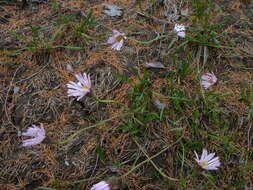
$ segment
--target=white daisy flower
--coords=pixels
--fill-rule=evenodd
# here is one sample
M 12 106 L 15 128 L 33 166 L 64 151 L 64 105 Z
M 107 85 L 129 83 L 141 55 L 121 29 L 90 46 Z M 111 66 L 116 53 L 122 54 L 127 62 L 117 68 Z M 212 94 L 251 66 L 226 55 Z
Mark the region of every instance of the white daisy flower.
M 43 126 L 41 123 L 41 126 L 32 125 L 32 127 L 29 127 L 27 131 L 27 132 L 20 133 L 22 134 L 20 135 L 33 137 L 35 138 L 31 138 L 29 139 L 23 140 L 22 145 L 24 147 L 36 145 L 40 143 L 44 140 L 46 136 L 45 135 L 45 131 Z
M 109 44 L 113 44 L 111 48 L 115 50 L 118 50 L 119 51 L 123 45 L 124 41 L 125 39 L 126 41 L 126 37 L 125 33 L 120 33 L 119 31 L 115 30 L 113 30 L 114 35 L 111 38 L 110 36 L 107 42 Z
M 194 150 L 195 156 L 196 154 L 196 159 L 195 159 L 199 166 L 200 166 L 204 169 L 209 170 L 217 170 L 218 168 L 221 164 L 219 158 L 220 157 L 215 157 L 214 159 L 215 153 L 212 153 L 208 154 L 206 149 L 203 149 L 202 154 L 200 160 L 196 152 Z
M 109 184 L 104 181 L 102 181 L 92 186 L 90 190 L 110 190 Z
M 201 76 L 201 85 L 206 89 L 210 87 L 216 83 L 217 81 L 217 77 L 212 73 L 207 73 Z
M 179 37 L 184 38 L 185 38 L 186 35 L 185 30 L 186 30 L 184 25 L 176 24 L 175 24 L 174 28 L 174 32 L 176 32 Z
M 78 81 L 77 83 L 72 81 L 70 81 L 67 85 L 68 89 L 69 87 L 67 94 L 68 92 L 68 96 L 72 96 L 77 97 L 77 101 L 78 101 L 88 93 L 90 92 L 91 87 L 91 83 L 90 76 L 85 73 L 82 74 L 84 75 L 80 74 L 76 74 L 75 76 Z

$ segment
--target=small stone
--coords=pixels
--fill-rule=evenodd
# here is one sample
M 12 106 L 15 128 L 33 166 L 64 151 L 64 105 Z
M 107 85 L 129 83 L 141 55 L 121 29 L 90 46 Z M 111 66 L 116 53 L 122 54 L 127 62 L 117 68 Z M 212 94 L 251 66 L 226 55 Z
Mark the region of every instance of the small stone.
M 146 62 L 145 65 L 147 68 L 152 68 L 165 69 L 166 67 L 160 62 Z
M 104 10 L 104 13 L 108 15 L 109 16 L 113 17 L 117 16 L 121 16 L 122 14 L 122 8 L 115 5 L 107 5 L 109 4 L 105 5 L 105 9 L 106 9 L 108 10 Z
M 74 70 L 72 66 L 73 65 L 67 64 L 66 69 L 70 72 L 74 72 Z

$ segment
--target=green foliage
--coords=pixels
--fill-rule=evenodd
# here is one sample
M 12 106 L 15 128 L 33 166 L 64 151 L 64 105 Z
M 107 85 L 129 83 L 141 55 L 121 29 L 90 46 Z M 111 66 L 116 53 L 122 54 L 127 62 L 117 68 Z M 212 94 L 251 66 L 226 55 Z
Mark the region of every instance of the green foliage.
M 131 107 L 138 112 L 143 113 L 148 112 L 149 109 L 150 111 L 151 103 L 151 98 L 152 92 L 150 88 L 151 86 L 151 77 L 148 71 L 144 71 L 144 75 L 143 79 L 141 78 L 139 78 L 139 84 L 136 84 L 133 89 L 130 93 L 130 98 L 133 102 L 132 106 Z
M 69 24 L 71 22 L 76 22 L 77 20 L 75 16 L 76 15 L 70 14 L 71 15 L 66 15 L 60 14 L 56 21 L 56 24 L 60 25 L 63 24 Z
M 121 166 L 121 165 L 120 161 L 115 161 L 114 166 L 119 169 Z
M 39 188 L 38 186 L 38 189 L 45 190 L 56 190 L 58 189 L 48 187 L 44 187 L 40 186 Z
M 184 78 L 188 75 L 192 73 L 192 70 L 190 62 L 186 61 L 188 60 L 183 60 L 180 66 L 179 71 L 179 75 L 183 78 Z
M 10 62 L 6 62 L 2 63 L 4 64 L 11 68 L 12 69 L 14 69 L 18 67 L 18 64 L 16 62 L 8 61 Z
M 192 4 L 195 15 L 199 21 L 208 22 L 208 20 L 211 14 L 211 9 L 210 11 L 211 5 L 211 1 L 209 0 L 192 0 Z
M 239 157 L 238 168 L 233 168 L 234 171 L 239 171 L 238 178 L 231 182 L 227 188 L 238 187 L 243 187 L 247 182 L 251 170 L 253 166 L 248 160 L 252 156 L 251 149 L 237 139 L 239 135 L 245 135 L 245 141 L 250 141 L 245 134 L 239 134 L 243 129 L 238 129 L 236 123 L 240 122 L 244 124 L 244 129 L 248 127 L 247 122 L 251 121 L 253 114 L 253 89 L 250 83 L 242 83 L 239 89 L 241 93 L 240 100 L 250 106 L 247 114 L 238 116 L 233 109 L 233 104 L 228 104 L 225 98 L 234 95 L 229 93 L 218 94 L 211 90 L 204 90 L 199 87 L 197 76 L 201 73 L 207 64 L 207 60 L 209 56 L 210 47 L 217 47 L 221 44 L 219 37 L 222 30 L 222 25 L 225 21 L 216 23 L 212 23 L 213 7 L 214 1 L 208 0 L 191 0 L 194 15 L 188 18 L 193 22 L 186 37 L 186 41 L 177 47 L 182 47 L 187 44 L 194 45 L 199 49 L 187 52 L 182 56 L 173 51 L 177 48 L 173 48 L 181 39 L 175 38 L 168 44 L 169 54 L 173 54 L 171 64 L 163 70 L 166 75 L 166 85 L 162 86 L 160 94 L 156 93 L 152 88 L 152 84 L 154 80 L 153 74 L 145 69 L 143 75 L 138 72 L 138 80 L 133 80 L 119 74 L 117 78 L 124 82 L 129 83 L 132 88 L 128 95 L 129 105 L 123 107 L 130 113 L 119 117 L 123 123 L 120 129 L 121 132 L 128 133 L 141 137 L 146 135 L 146 131 L 159 122 L 164 129 L 161 130 L 160 136 L 162 140 L 169 136 L 172 137 L 171 141 L 182 136 L 178 144 L 173 145 L 172 149 L 177 151 L 172 154 L 173 158 L 173 165 L 175 169 L 171 173 L 180 174 L 180 181 L 178 181 L 178 187 L 182 185 L 181 189 L 191 188 L 189 184 L 193 186 L 201 181 L 202 189 L 210 188 L 210 183 L 213 187 L 229 175 L 231 171 L 227 171 L 230 163 Z M 17 38 L 27 43 L 27 50 L 33 51 L 48 50 L 54 47 L 80 51 L 85 48 L 74 44 L 73 46 L 63 45 L 53 46 L 66 27 L 73 31 L 74 37 L 83 40 L 95 40 L 97 33 L 96 29 L 99 23 L 94 17 L 91 10 L 86 17 L 80 17 L 74 14 L 68 15 L 60 15 L 55 24 L 57 26 L 56 33 L 54 28 L 35 26 L 30 23 L 27 25 L 30 30 L 29 37 L 16 32 L 11 33 Z M 216 173 L 198 169 L 195 162 L 192 158 L 194 149 L 199 152 L 204 148 L 208 148 L 208 151 L 218 152 L 218 155 L 221 159 L 223 169 Z M 127 154 L 111 162 L 118 168 L 134 161 L 134 153 L 130 159 Z M 160 110 L 153 106 L 154 95 L 167 100 L 167 107 Z M 101 145 L 97 145 L 95 151 L 100 161 L 104 163 L 106 159 L 106 151 Z M 65 184 L 59 181 L 55 181 L 55 187 L 66 188 L 74 184 L 83 183 L 93 179 L 85 179 Z M 150 9 L 147 14 L 157 13 L 157 8 L 161 3 L 155 0 L 150 1 Z M 161 40 L 161 48 L 168 36 L 163 35 L 152 40 L 141 43 L 151 46 L 153 42 Z M 162 181 L 161 176 L 153 170 L 150 170 L 150 176 L 155 180 Z M 144 7 L 145 0 L 137 0 L 136 4 L 140 9 Z M 15 61 L 9 61 L 4 64 L 8 64 L 12 69 L 18 67 Z M 160 168 L 164 163 L 157 163 L 157 160 L 163 159 L 163 156 L 152 159 Z M 98 100 L 102 103 L 118 103 L 118 105 L 124 105 L 112 100 L 108 101 Z M 143 155 L 138 154 L 134 165 L 141 160 Z M 39 187 L 39 189 L 50 190 L 55 190 L 54 188 L 44 187 Z M 150 156 L 155 152 L 149 152 L 149 145 L 145 149 Z M 59 11 L 60 7 L 55 3 L 55 9 Z M 50 31 L 54 31 L 50 37 L 46 34 Z M 199 63 L 203 56 L 203 68 Z M 163 53 L 159 53 L 160 58 L 168 58 L 163 57 Z M 160 71 L 154 74 L 159 77 Z M 170 163 L 169 156 L 166 164 Z M 229 52 L 222 52 L 222 56 Z M 250 133 L 251 129 L 245 129 Z M 194 54 L 197 52 L 197 59 Z M 146 170 L 147 166 L 142 168 Z
M 182 144 L 183 144 L 186 151 L 187 151 L 202 150 L 203 144 L 201 141 L 191 141 L 191 142 L 184 139 L 182 142 Z
M 211 93 L 206 96 L 205 101 L 201 98 L 195 100 L 196 109 L 193 112 L 192 117 L 189 118 L 189 122 L 190 122 L 192 127 L 193 126 L 197 128 L 196 129 L 197 131 L 199 127 L 203 126 L 203 122 L 205 125 L 212 126 L 212 128 L 216 128 L 214 127 L 221 128 L 222 125 L 222 130 L 225 130 L 229 128 L 230 121 L 232 120 L 231 116 L 227 113 L 219 103 L 223 96 L 221 95 L 215 95 Z
M 100 160 L 103 161 L 105 160 L 105 152 L 103 148 L 99 145 L 98 144 L 96 148 L 96 152 L 98 155 Z
M 30 23 L 27 24 L 27 25 L 30 29 L 30 34 L 31 38 L 29 38 L 26 36 L 22 34 L 20 34 L 16 32 L 12 32 L 12 36 L 13 35 L 27 44 L 27 47 L 22 48 L 22 50 L 26 49 L 34 52 L 43 50 L 45 51 L 49 51 L 53 46 L 53 42 L 58 38 L 64 27 L 64 25 L 61 25 L 56 32 L 52 35 L 51 39 L 46 36 L 46 32 L 47 33 L 49 29 L 48 27 L 34 26 Z
M 77 34 L 83 38 L 86 39 L 93 40 L 94 38 L 94 37 L 88 34 L 88 30 L 96 26 L 97 24 L 98 26 L 98 23 L 93 16 L 93 14 L 91 10 L 86 17 L 81 20 L 80 25 L 79 25 L 74 28 Z
M 172 107 L 173 107 L 175 112 L 179 111 L 183 111 L 184 110 L 184 106 L 189 104 L 190 103 L 186 96 L 185 92 L 182 90 L 174 88 L 170 88 L 168 91 L 168 95 L 169 95 L 172 102 Z
M 48 48 L 47 45 L 46 41 L 45 41 L 43 36 L 42 35 L 43 30 L 45 30 L 48 28 L 39 26 L 33 26 L 30 22 L 28 25 L 29 29 L 30 27 L 32 39 L 31 40 L 28 44 L 28 45 L 30 48 L 32 50 Z
M 27 40 L 26 36 L 22 34 L 16 33 L 18 32 L 13 31 L 13 32 L 10 33 L 18 39 L 23 41 Z
M 213 10 L 213 6 L 212 1 L 208 0 L 192 0 L 192 4 L 195 15 L 195 16 L 192 17 L 193 24 L 191 30 L 193 31 L 193 35 L 187 35 L 187 40 L 190 42 L 196 43 L 209 46 L 216 47 L 219 45 L 218 35 L 222 30 L 222 29 L 221 25 L 226 22 L 227 22 L 227 20 L 223 20 L 217 23 L 213 23 L 209 21 L 212 15 Z
M 129 97 L 131 101 L 130 109 L 131 115 L 131 116 L 127 118 L 126 124 L 121 128 L 124 132 L 128 132 L 132 134 L 141 135 L 143 135 L 142 132 L 145 128 L 149 126 L 150 122 L 154 120 L 159 119 L 161 115 L 154 110 L 156 109 L 153 109 L 152 100 L 152 91 L 151 84 L 152 80 L 151 76 L 149 72 L 145 70 L 144 72 L 144 76 L 143 77 L 139 77 L 138 81 L 136 83 L 132 80 L 127 79 L 126 77 L 120 76 L 116 77 L 124 81 L 128 82 L 132 87 L 132 89 L 129 93 Z
M 245 82 L 243 83 L 241 83 L 241 100 L 248 104 L 252 104 L 253 102 L 253 85 Z

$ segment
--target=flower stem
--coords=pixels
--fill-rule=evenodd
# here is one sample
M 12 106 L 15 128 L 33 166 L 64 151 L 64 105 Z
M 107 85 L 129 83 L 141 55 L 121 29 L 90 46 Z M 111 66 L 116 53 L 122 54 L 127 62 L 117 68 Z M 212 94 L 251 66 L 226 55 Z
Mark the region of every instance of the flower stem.
M 125 177 L 141 166 L 146 163 L 150 161 L 154 158 L 158 156 L 162 153 L 169 149 L 171 147 L 178 143 L 182 138 L 183 138 L 184 134 L 179 138 L 178 139 L 178 140 L 173 143 L 168 145 L 163 149 L 159 152 L 152 156 L 142 162 L 138 164 L 122 176 L 120 177 L 123 178 Z
M 143 148 L 142 146 L 141 148 L 141 146 L 134 137 L 134 140 L 137 145 L 143 153 L 144 155 L 145 153 L 145 155 L 154 167 L 160 174 L 162 176 L 165 178 L 169 179 L 167 180 L 175 181 L 179 181 L 179 179 L 174 178 L 167 176 L 163 171 L 162 173 L 161 169 L 159 169 L 156 165 L 150 158 Z
M 122 103 L 118 101 L 112 100 L 108 100 L 104 99 L 106 100 L 102 99 L 96 98 L 96 101 L 102 103 L 113 103 L 118 104 L 122 106 L 127 109 L 129 109 L 127 105 Z
M 133 38 L 129 38 L 134 41 L 142 44 L 146 44 L 147 45 L 159 40 L 165 38 L 172 36 L 172 34 L 168 34 L 170 35 L 159 35 L 155 38 L 151 40 L 147 41 L 140 41 Z
M 60 145 L 65 144 L 72 140 L 81 133 L 86 130 L 98 127 L 112 120 L 120 117 L 124 117 L 128 115 L 130 113 L 122 113 L 124 114 L 120 114 L 105 120 L 103 120 L 95 124 L 85 128 L 83 128 L 79 130 L 65 140 L 64 141 L 54 142 L 51 144 L 56 144 Z

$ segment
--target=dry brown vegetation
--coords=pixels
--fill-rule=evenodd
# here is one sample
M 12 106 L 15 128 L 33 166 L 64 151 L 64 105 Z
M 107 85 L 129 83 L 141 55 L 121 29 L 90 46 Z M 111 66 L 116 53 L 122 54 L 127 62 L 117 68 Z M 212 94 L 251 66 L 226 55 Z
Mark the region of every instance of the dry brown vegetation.
M 251 1 L 243 0 L 213 0 L 205 10 L 211 14 L 205 19 L 196 15 L 197 3 L 209 2 L 202 0 L 157 0 L 67 0 L 63 1 L 49 0 L 44 3 L 33 3 L 23 7 L 21 1 L 9 0 L 0 0 L 0 170 L 0 190 L 35 189 L 39 186 L 61 189 L 89 189 L 91 185 L 103 179 L 111 180 L 114 189 L 158 190 L 191 189 L 253 189 L 253 151 L 252 147 L 253 83 L 253 5 Z M 93 92 L 79 102 L 67 96 L 66 82 L 74 79 L 74 74 L 87 71 L 92 76 Z M 216 152 L 223 163 L 219 171 L 201 171 L 194 160 L 194 150 L 201 152 L 202 148 L 207 148 L 209 152 Z M 28 148 L 20 147 L 23 138 L 17 134 L 26 130 L 30 125 L 43 123 L 47 134 L 42 144 Z M 106 42 L 108 37 L 112 35 L 112 28 L 126 33 L 128 39 L 120 51 L 113 51 Z M 200 74 L 213 71 L 218 78 L 218 83 L 206 92 L 199 85 Z M 187 16 L 181 15 L 176 22 L 171 20 L 163 14 L 169 9 L 165 2 L 176 5 L 180 14 L 180 10 L 188 10 Z M 119 17 L 110 17 L 104 13 L 104 4 L 114 4 L 123 8 L 123 15 Z M 186 39 L 173 37 L 173 26 L 178 22 L 188 26 Z M 145 69 L 145 62 L 159 61 L 165 65 L 167 69 Z M 83 32 L 78 30 L 90 11 L 97 24 L 86 24 Z M 167 106 L 163 111 L 157 109 L 153 102 L 158 99 Z M 200 31 L 205 25 L 218 24 L 217 28 Z M 74 138 L 68 138 L 84 128 L 99 124 L 99 125 L 79 133 Z M 146 158 L 156 154 L 168 146 L 168 148 L 149 162 Z M 96 101 L 97 99 L 118 101 L 125 105 L 128 109 L 118 103 Z M 120 80 L 118 75 L 126 76 L 130 82 Z M 155 40 L 158 34 L 168 36 Z M 129 173 L 137 164 L 147 161 Z M 67 69 L 68 64 L 73 67 L 74 72 Z M 135 110 L 142 106 L 145 111 Z M 211 33 L 216 32 L 214 41 Z M 136 122 L 133 117 L 137 118 L 141 123 Z M 18 87 L 18 93 L 13 92 Z M 168 47 L 174 39 L 172 46 Z M 108 122 L 100 122 L 108 119 Z

